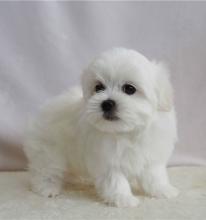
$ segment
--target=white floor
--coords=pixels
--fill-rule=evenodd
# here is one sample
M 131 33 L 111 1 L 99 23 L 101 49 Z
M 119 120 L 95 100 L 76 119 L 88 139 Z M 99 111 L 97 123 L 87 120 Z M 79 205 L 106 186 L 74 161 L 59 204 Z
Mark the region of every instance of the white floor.
M 26 172 L 0 172 L 0 219 L 5 220 L 20 219 L 31 220 L 29 219 L 42 220 L 59 220 L 57 219 L 66 220 L 124 220 L 136 219 L 147 220 L 164 220 L 168 219 L 173 220 L 187 220 L 191 219 L 198 220 L 206 220 L 206 167 L 177 167 L 175 168 L 170 168 L 169 170 L 171 182 L 181 190 L 181 193 L 179 197 L 170 200 L 149 198 L 142 195 L 141 197 L 141 204 L 136 208 L 121 208 L 109 207 L 103 204 L 96 196 L 94 189 L 90 187 L 71 186 L 58 197 L 54 199 L 48 198 L 43 198 L 29 191 L 28 176 Z

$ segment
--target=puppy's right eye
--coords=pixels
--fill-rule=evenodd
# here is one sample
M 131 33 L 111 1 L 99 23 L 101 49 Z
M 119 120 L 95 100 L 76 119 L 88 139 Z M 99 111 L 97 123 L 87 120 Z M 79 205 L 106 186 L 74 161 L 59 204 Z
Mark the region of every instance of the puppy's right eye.
M 95 92 L 100 92 L 104 90 L 105 90 L 105 86 L 101 83 L 97 83 L 99 84 L 96 84 L 95 88 Z

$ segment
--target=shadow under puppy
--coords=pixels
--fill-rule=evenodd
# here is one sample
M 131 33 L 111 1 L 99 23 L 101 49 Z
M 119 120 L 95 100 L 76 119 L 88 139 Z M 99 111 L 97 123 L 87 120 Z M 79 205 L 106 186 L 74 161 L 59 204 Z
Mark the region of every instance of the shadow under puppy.
M 146 194 L 153 196 L 170 198 L 178 195 L 178 190 L 169 183 L 166 168 L 167 162 L 172 152 L 177 138 L 176 129 L 176 120 L 172 97 L 172 88 L 170 83 L 167 69 L 162 64 L 150 61 L 136 51 L 122 48 L 115 48 L 101 54 L 87 67 L 82 76 L 82 88 L 77 87 L 56 98 L 44 107 L 38 117 L 29 124 L 27 131 L 24 148 L 29 161 L 29 169 L 31 176 L 32 190 L 44 196 L 55 196 L 60 193 L 64 179 L 64 172 L 68 171 L 83 177 L 89 177 L 93 182 L 100 197 L 107 203 L 120 207 L 138 206 L 138 198 L 131 193 L 130 180 L 136 179 Z

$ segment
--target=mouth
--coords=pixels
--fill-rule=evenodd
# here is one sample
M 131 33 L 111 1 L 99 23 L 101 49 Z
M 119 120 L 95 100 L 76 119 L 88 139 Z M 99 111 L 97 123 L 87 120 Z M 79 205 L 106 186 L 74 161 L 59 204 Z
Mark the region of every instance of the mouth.
M 116 115 L 104 113 L 103 116 L 104 119 L 110 121 L 115 121 L 119 120 L 119 116 L 118 118 Z

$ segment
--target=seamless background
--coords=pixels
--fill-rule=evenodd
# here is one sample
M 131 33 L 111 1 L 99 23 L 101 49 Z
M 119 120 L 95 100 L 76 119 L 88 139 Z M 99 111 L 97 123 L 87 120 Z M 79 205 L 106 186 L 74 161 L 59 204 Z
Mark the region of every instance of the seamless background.
M 24 169 L 26 165 L 26 160 L 21 149 L 23 130 L 28 117 L 36 114 L 37 110 L 46 100 L 79 83 L 79 78 L 82 70 L 94 56 L 107 49 L 118 46 L 135 49 L 142 53 L 150 59 L 162 60 L 169 64 L 173 84 L 175 89 L 175 99 L 178 121 L 179 141 L 170 163 L 172 165 L 183 165 L 187 164 L 206 165 L 206 143 L 205 139 L 206 133 L 206 51 L 206 2 L 0 2 L 0 170 Z

